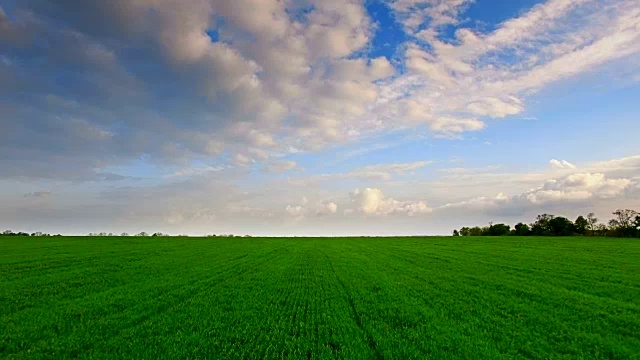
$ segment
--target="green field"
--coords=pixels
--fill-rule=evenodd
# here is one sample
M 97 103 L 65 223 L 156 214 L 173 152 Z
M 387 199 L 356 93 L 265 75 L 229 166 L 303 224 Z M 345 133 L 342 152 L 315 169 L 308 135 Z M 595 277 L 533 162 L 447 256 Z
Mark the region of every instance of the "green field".
M 349 238 L 345 239 L 173 238 L 28 238 L 0 238 L 0 358 L 24 359 L 77 358 L 150 359 L 291 359 L 511 359 L 518 358 L 541 359 L 640 359 L 640 240 L 577 238 Z

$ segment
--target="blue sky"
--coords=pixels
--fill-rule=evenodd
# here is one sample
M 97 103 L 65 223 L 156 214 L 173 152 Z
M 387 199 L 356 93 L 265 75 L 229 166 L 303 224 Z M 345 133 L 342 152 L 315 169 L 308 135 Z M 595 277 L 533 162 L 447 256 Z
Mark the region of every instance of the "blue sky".
M 381 1 L 259 0 L 129 1 L 91 2 L 68 0 L 55 2 L 0 0 L 0 210 L 1 226 L 15 230 L 71 233 L 110 232 L 226 233 L 268 235 L 446 234 L 463 225 L 530 220 L 542 211 L 573 217 L 593 210 L 604 221 L 617 207 L 640 209 L 640 35 L 640 7 L 635 0 L 397 0 Z

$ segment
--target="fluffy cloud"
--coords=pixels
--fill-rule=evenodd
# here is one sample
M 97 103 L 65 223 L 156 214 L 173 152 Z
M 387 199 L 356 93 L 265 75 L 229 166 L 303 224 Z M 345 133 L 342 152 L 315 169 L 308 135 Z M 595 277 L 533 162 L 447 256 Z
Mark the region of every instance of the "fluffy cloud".
M 604 174 L 598 173 L 594 174 L 588 173 L 577 173 L 562 179 L 556 180 L 549 180 L 541 187 L 530 191 L 520 196 L 533 204 L 542 204 L 550 202 L 585 200 L 595 197 L 600 198 L 611 198 L 619 196 L 631 185 L 631 179 L 609 179 Z
M 471 1 L 397 0 L 390 4 L 411 35 L 417 39 L 406 47 L 404 62 L 408 70 L 406 76 L 398 77 L 384 83 L 381 92 L 383 98 L 374 112 L 380 123 L 399 118 L 410 125 L 427 124 L 433 132 L 451 133 L 482 130 L 486 119 L 475 119 L 475 117 L 500 118 L 521 114 L 526 109 L 526 98 L 548 84 L 570 78 L 582 73 L 589 72 L 608 62 L 629 57 L 640 52 L 640 13 L 634 1 L 552 0 L 537 5 L 521 15 L 504 22 L 491 32 L 485 33 L 461 26 L 456 30 L 455 39 L 448 39 L 438 28 L 438 24 L 457 23 L 460 12 Z M 637 68 L 637 62 L 628 61 L 631 67 Z M 422 42 L 428 42 L 431 49 L 421 46 Z
M 575 169 L 576 167 L 575 165 L 565 160 L 559 160 L 553 159 L 549 162 L 553 168 L 560 169 Z
M 595 203 L 608 199 L 636 201 L 640 156 L 575 166 L 565 160 L 552 160 L 550 168 L 531 173 L 505 172 L 505 168 L 451 169 L 436 180 L 423 168 L 431 162 L 398 159 L 392 164 L 361 165 L 357 158 L 431 137 L 458 138 L 526 113 L 530 97 L 550 84 L 605 69 L 618 77 L 638 72 L 640 45 L 640 11 L 635 0 L 548 0 L 490 28 L 464 18 L 470 0 L 388 0 L 389 6 L 407 34 L 381 48 L 375 38 L 384 24 L 370 17 L 362 1 L 314 0 L 142 0 L 136 1 L 24 0 L 0 9 L 0 173 L 1 218 L 19 222 L 39 216 L 57 225 L 64 219 L 109 224 L 134 218 L 141 223 L 206 228 L 227 226 L 237 217 L 264 224 L 275 216 L 338 222 L 340 213 L 379 215 L 428 213 L 431 209 L 424 201 L 402 201 L 385 196 L 379 188 L 389 189 L 397 199 L 428 198 L 430 203 L 481 209 Z M 308 153 L 325 149 L 330 163 L 316 169 L 308 165 L 316 159 Z M 257 169 L 275 173 L 295 170 L 295 177 L 269 176 Z M 34 200 L 47 197 L 37 189 L 55 190 L 54 201 Z M 372 187 L 346 195 L 361 181 Z M 426 149 L 445 142 L 426 142 L 425 154 L 441 155 Z M 342 157 L 339 153 L 346 145 L 355 150 Z M 505 142 L 491 139 L 496 151 Z M 385 160 L 402 152 L 388 152 Z M 312 202 L 295 200 L 307 195 Z M 14 203 L 24 205 L 20 213 Z
M 306 209 L 301 205 L 286 205 L 285 210 L 289 216 L 290 216 L 295 219 L 299 219 L 303 218 L 306 212 Z
M 601 172 L 609 172 L 630 174 L 637 174 L 640 169 L 640 156 L 631 156 L 607 161 L 602 161 L 596 162 L 587 166 L 590 171 Z
M 27 0 L 7 12 L 0 9 L 0 37 L 3 53 L 0 69 L 0 91 L 11 104 L 0 119 L 3 132 L 13 134 L 0 145 L 4 158 L 0 176 L 93 179 L 107 167 L 126 164 L 142 157 L 156 164 L 182 164 L 219 157 L 241 167 L 264 162 L 294 146 L 298 151 L 314 151 L 337 143 L 346 142 L 375 131 L 424 126 L 441 137 L 485 129 L 488 119 L 512 116 L 524 112 L 528 95 L 547 84 L 588 71 L 607 62 L 639 53 L 640 14 L 634 1 L 554 0 L 545 2 L 485 33 L 469 28 L 460 19 L 470 0 L 395 0 L 389 4 L 412 40 L 403 44 L 393 44 L 404 56 L 397 65 L 407 70 L 400 74 L 387 58 L 365 56 L 376 26 L 360 1 L 197 0 L 186 3 L 174 0 L 112 1 L 97 3 L 67 0 L 52 5 L 42 0 Z M 441 25 L 456 24 L 455 39 L 444 39 Z M 46 60 L 39 66 L 28 60 L 35 58 Z
M 15 158 L 26 152 L 19 144 L 50 123 L 84 119 L 97 128 L 110 132 L 113 136 L 106 141 L 104 153 L 88 153 L 82 164 L 68 167 L 88 172 L 95 171 L 94 158 L 111 164 L 144 155 L 159 162 L 174 161 L 184 162 L 201 157 L 215 156 L 226 150 L 235 164 L 245 166 L 266 160 L 272 152 L 291 145 L 289 141 L 275 143 L 276 136 L 292 139 L 301 135 L 315 140 L 302 144 L 311 149 L 341 138 L 347 117 L 363 115 L 378 95 L 374 81 L 394 74 L 394 69 L 386 59 L 344 59 L 365 46 L 370 38 L 373 25 L 359 1 L 311 1 L 307 4 L 277 0 L 235 2 L 198 0 L 185 4 L 180 1 L 116 1 L 94 4 L 69 0 L 53 6 L 35 0 L 25 2 L 9 16 L 0 11 L 0 39 L 13 39 L 19 28 L 41 41 L 22 45 L 30 47 L 30 52 L 48 59 L 48 66 L 34 71 L 26 61 L 5 61 L 0 76 L 11 76 L 17 86 L 4 90 L 12 94 L 20 88 L 33 89 L 25 103 L 16 98 L 13 117 L 22 120 L 23 127 L 15 132 L 16 143 L 2 144 L 11 147 Z M 37 125 L 31 119 L 35 108 L 54 93 L 58 100 L 51 117 L 41 117 Z M 47 79 L 75 64 L 77 71 L 57 87 Z M 78 144 L 69 134 L 49 132 L 48 137 Z M 22 56 L 16 42 L 11 41 L 7 59 Z M 121 47 L 109 47 L 116 42 L 136 51 L 133 57 L 126 56 Z M 41 43 L 52 43 L 60 46 L 42 47 Z M 152 71 L 141 71 L 140 63 Z M 100 21 L 87 21 L 92 16 Z M 47 173 L 43 163 L 41 173 Z
M 506 207 L 513 209 L 535 206 L 590 201 L 600 199 L 620 198 L 624 195 L 626 190 L 634 185 L 635 180 L 626 178 L 608 178 L 604 173 L 577 173 L 558 179 L 547 180 L 543 185 L 521 193 L 509 196 L 501 193 L 494 197 L 479 197 L 455 203 L 450 203 L 443 205 L 438 209 L 460 208 L 480 210 L 488 210 Z
M 316 215 L 321 216 L 327 215 L 334 214 L 338 211 L 338 206 L 335 202 L 329 201 L 321 204 L 320 204 L 316 210 Z
M 424 201 L 399 201 L 385 196 L 381 190 L 376 188 L 364 188 L 363 190 L 357 189 L 351 193 L 351 201 L 357 210 L 367 215 L 376 215 L 380 216 L 392 214 L 404 214 L 410 216 L 432 212 L 432 210 Z
M 294 205 L 288 205 L 285 207 L 285 211 L 289 216 L 295 220 L 302 220 L 306 215 L 313 214 L 317 216 L 326 216 L 335 214 L 338 210 L 338 206 L 335 202 L 326 200 L 324 201 L 320 201 L 314 204 L 310 204 L 307 198 L 303 197 L 300 204 Z
M 484 122 L 474 118 L 462 119 L 451 117 L 441 117 L 431 123 L 431 127 L 434 131 L 442 133 L 457 133 L 469 131 L 476 131 L 484 128 L 485 125 Z
M 459 23 L 458 17 L 463 8 L 475 0 L 395 0 L 389 4 L 397 13 L 399 19 L 410 33 L 415 33 L 424 23 L 428 23 L 429 29 L 443 25 Z

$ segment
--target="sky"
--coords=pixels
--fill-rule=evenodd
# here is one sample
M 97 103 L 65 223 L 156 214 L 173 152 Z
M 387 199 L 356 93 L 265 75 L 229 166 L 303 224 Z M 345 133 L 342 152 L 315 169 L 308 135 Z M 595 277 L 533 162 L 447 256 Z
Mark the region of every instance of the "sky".
M 573 218 L 592 211 L 605 222 L 618 207 L 640 210 L 640 3 L 636 0 L 246 0 L 136 0 L 90 1 L 0 0 L 0 228 L 68 234 L 99 232 L 265 235 L 444 235 L 461 226 L 533 221 L 536 214 L 549 213 Z

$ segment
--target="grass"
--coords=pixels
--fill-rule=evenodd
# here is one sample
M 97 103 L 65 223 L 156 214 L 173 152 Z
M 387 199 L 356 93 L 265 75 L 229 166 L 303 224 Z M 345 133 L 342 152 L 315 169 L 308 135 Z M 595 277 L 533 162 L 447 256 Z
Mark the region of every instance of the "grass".
M 281 359 L 431 359 L 639 359 L 640 350 L 640 240 L 580 238 L 351 238 L 344 239 L 172 238 L 62 238 L 0 238 L 0 358 L 23 359 L 79 358 L 148 359 Z

